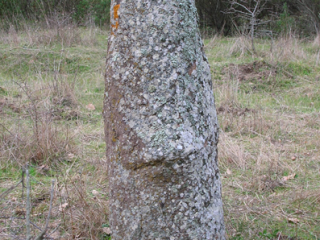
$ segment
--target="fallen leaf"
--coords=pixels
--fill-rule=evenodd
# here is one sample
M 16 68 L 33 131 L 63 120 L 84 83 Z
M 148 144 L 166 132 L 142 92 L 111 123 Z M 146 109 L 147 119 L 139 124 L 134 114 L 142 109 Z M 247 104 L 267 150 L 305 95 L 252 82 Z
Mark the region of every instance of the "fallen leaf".
M 60 232 L 57 231 L 50 235 L 51 238 L 56 239 L 60 239 L 61 237 Z
M 92 104 L 88 104 L 86 107 L 87 109 L 91 111 L 95 110 L 95 106 Z
M 15 210 L 15 214 L 21 216 L 21 215 L 25 215 L 26 213 L 26 209 L 22 208 L 16 208 Z
M 285 176 L 281 179 L 285 182 L 289 180 L 291 180 L 295 178 L 296 174 L 294 174 L 296 173 L 292 174 L 288 176 Z
M 100 193 L 98 191 L 94 190 L 92 190 L 92 194 L 95 196 L 96 196 Z
M 43 172 L 49 171 L 49 169 L 50 169 L 48 165 L 42 165 L 38 168 L 40 172 L 41 171 L 45 171 Z
M 59 219 L 57 220 L 56 220 L 48 226 L 51 226 L 49 227 L 54 229 L 58 227 L 59 227 L 60 223 L 61 225 L 61 220 Z
M 68 207 L 68 203 L 63 203 L 65 204 L 60 205 L 59 210 L 61 212 L 62 212 Z
M 295 214 L 300 215 L 304 214 L 304 212 L 300 210 L 296 210 L 295 213 Z
M 232 173 L 233 172 L 229 169 L 227 169 L 226 173 L 227 175 L 231 175 Z
M 72 159 L 75 158 L 75 155 L 71 153 L 69 153 L 68 156 L 68 158 Z
M 300 222 L 297 218 L 289 218 L 287 219 L 289 223 L 295 223 L 296 224 Z
M 108 235 L 110 235 L 112 233 L 110 228 L 109 227 L 105 227 L 101 230 L 104 230 L 102 231 Z

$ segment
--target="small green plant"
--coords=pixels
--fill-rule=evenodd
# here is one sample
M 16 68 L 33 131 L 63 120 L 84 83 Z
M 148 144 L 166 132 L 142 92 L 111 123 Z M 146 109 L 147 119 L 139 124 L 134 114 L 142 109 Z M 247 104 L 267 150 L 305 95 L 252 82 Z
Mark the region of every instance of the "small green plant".
M 102 237 L 104 237 L 101 239 L 106 240 L 111 240 L 111 238 L 110 234 L 104 233 Z M 102 228 L 109 228 L 110 227 L 109 224 L 105 223 L 103 225 L 102 223 Z
M 259 236 L 264 237 L 268 239 L 273 239 L 277 237 L 279 232 L 279 230 L 277 229 L 270 233 L 266 230 L 268 229 L 264 229 L 263 232 L 259 232 Z
M 237 235 L 232 237 L 232 238 L 229 239 L 231 240 L 243 240 L 245 239 L 241 236 L 239 235 L 241 234 L 237 234 Z

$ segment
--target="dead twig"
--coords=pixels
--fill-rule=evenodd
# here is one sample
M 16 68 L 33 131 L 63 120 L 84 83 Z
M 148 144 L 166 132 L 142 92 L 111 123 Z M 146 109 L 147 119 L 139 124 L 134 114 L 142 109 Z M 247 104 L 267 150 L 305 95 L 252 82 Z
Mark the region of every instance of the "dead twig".
M 14 134 L 2 124 L 0 123 L 1 126 L 14 137 L 17 137 L 18 140 L 22 142 L 22 141 L 18 136 Z
M 57 224 L 59 225 L 48 235 L 49 237 L 58 230 L 61 224 Z
M 44 239 L 44 235 L 45 235 L 47 231 L 50 218 L 52 207 L 54 192 L 54 183 L 55 183 L 53 179 L 52 181 L 50 195 L 50 202 L 48 215 L 46 220 L 46 224 L 44 230 L 40 233 L 41 234 L 34 239 L 37 240 L 42 240 Z
M 30 219 L 31 208 L 30 197 L 30 181 L 28 165 L 27 165 L 25 170 L 26 174 L 26 178 L 27 192 L 26 209 L 26 231 L 27 229 L 26 239 L 29 240 L 31 239 Z
M 21 175 L 22 189 L 21 198 L 24 198 L 24 194 L 25 182 L 24 183 L 25 173 L 26 173 L 24 168 L 22 166 L 22 175 Z
M 22 180 L 20 180 L 16 185 L 12 186 L 0 195 L 0 199 L 7 195 L 9 193 L 17 187 L 22 183 Z
M 31 225 L 32 225 L 39 230 L 42 231 L 42 229 L 34 223 L 31 221 L 30 220 Z

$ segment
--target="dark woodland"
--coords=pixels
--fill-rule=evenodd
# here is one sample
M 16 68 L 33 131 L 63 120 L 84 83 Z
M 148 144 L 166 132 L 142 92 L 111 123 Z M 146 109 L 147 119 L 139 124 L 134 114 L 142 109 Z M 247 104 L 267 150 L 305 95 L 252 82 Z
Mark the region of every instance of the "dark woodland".
M 257 5 L 258 10 L 257 19 L 258 23 L 256 34 L 261 36 L 278 35 L 283 33 L 283 31 L 289 31 L 294 34 L 305 37 L 320 33 L 320 27 L 320 1 L 316 0 L 250 0 L 246 1 L 242 0 L 196 0 L 196 5 L 198 9 L 200 25 L 204 33 L 215 34 L 220 34 L 224 36 L 232 36 L 247 33 L 250 29 L 250 19 L 245 14 L 245 8 L 253 10 Z M 110 0 L 55 0 L 51 1 L 47 0 L 14 0 L 10 1 L 4 0 L 0 0 L 0 18 L 13 22 L 19 29 L 20 19 L 24 19 L 30 21 L 41 21 L 50 26 L 50 20 L 53 16 L 63 18 L 63 24 L 67 24 L 72 21 L 81 26 L 93 23 L 98 26 L 104 27 L 109 25 Z M 3 21 L 7 23 L 5 27 L 9 29 L 8 21 Z

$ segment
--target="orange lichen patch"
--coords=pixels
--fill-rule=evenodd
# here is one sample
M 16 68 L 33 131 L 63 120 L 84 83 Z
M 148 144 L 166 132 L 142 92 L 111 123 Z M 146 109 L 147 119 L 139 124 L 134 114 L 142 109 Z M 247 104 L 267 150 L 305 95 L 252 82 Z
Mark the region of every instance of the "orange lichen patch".
M 120 4 L 118 4 L 114 6 L 114 19 L 118 19 L 119 17 L 118 11 L 120 7 Z
M 116 4 L 118 5 L 115 5 L 113 9 L 114 14 L 114 18 L 116 21 L 119 17 L 119 15 L 118 11 L 120 7 L 120 4 Z M 112 29 L 113 29 L 117 30 L 119 26 L 119 22 L 117 20 L 116 23 L 111 25 Z M 111 31 L 111 34 L 114 35 L 115 35 L 114 31 Z
M 117 20 L 116 24 L 112 24 L 112 26 L 111 24 L 112 28 L 118 29 L 119 24 Z

